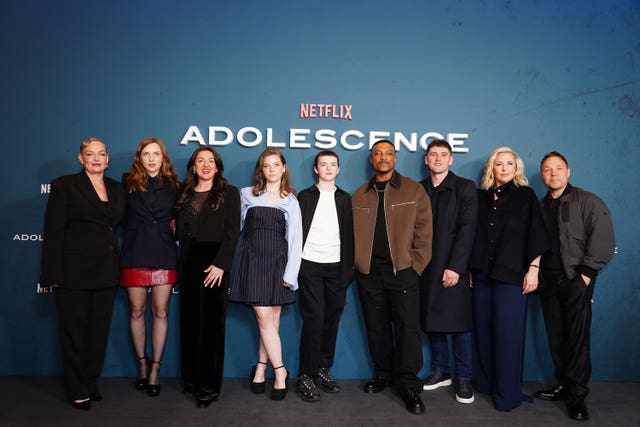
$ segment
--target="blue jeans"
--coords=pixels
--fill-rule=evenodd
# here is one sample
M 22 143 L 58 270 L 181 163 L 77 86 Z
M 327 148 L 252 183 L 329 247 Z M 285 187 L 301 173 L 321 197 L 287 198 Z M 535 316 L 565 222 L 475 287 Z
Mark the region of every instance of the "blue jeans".
M 446 373 L 450 373 L 449 360 L 448 341 L 447 339 L 448 335 L 452 335 L 452 341 L 455 363 L 455 379 L 471 381 L 472 373 L 472 360 L 471 356 L 472 342 L 472 332 L 448 333 L 428 333 L 431 355 L 431 364 L 432 370 L 439 370 Z

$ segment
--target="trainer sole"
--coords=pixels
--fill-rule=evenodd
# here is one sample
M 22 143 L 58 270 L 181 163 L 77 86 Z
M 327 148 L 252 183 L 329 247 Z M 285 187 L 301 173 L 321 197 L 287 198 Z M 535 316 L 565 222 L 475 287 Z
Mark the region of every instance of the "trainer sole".
M 442 381 L 435 384 L 427 385 L 428 384 L 423 385 L 423 390 L 427 391 L 434 390 L 440 387 L 446 386 L 450 386 L 452 384 L 452 380 L 451 379 L 447 379 L 447 380 Z

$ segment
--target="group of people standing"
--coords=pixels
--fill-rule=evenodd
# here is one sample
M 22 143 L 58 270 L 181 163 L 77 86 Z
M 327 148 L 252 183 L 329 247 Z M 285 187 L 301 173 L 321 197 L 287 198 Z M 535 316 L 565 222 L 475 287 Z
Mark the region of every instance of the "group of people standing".
M 491 395 L 497 410 L 509 411 L 531 398 L 521 392 L 528 293 L 539 291 L 558 384 L 535 394 L 539 399 L 565 400 L 572 419 L 589 419 L 585 400 L 590 372 L 589 346 L 590 302 L 596 276 L 613 255 L 614 239 L 609 210 L 597 196 L 568 184 L 570 170 L 564 156 L 552 151 L 541 161 L 541 175 L 549 191 L 540 203 L 528 185 L 521 158 L 507 146 L 493 150 L 485 165 L 480 187 L 448 170 L 454 162 L 449 143 L 438 139 L 429 144 L 424 160 L 430 175 L 419 183 L 397 172 L 395 145 L 384 139 L 371 146 L 369 160 L 375 175 L 350 195 L 335 185 L 340 168 L 338 154 L 321 150 L 313 160 L 318 182 L 296 195 L 284 155 L 276 148 L 266 148 L 257 159 L 252 185 L 239 191 L 223 177 L 224 166 L 219 153 L 207 146 L 197 148 L 188 162 L 184 180 L 180 183 L 161 140 L 147 137 L 138 144 L 131 168 L 120 184 L 104 176 L 109 161 L 105 143 L 91 137 L 80 145 L 81 172 L 53 180 L 45 217 L 41 285 L 55 287 L 65 384 L 74 409 L 90 409 L 91 402 L 103 399 L 98 388 L 117 283 L 128 289 L 131 338 L 140 369 L 134 387 L 155 397 L 160 394 L 159 372 L 168 329 L 167 313 L 172 284 L 180 283 L 181 374 L 185 393 L 193 396 L 199 408 L 208 406 L 219 397 L 223 367 L 227 299 L 253 308 L 259 331 L 257 363 L 251 369 L 250 388 L 253 393 L 266 393 L 266 371 L 270 362 L 275 378 L 269 395 L 274 401 L 286 398 L 288 373 L 283 361 L 279 331 L 281 306 L 298 301 L 303 322 L 296 393 L 306 402 L 320 401 L 320 390 L 332 394 L 341 390 L 331 373 L 339 324 L 349 284 L 355 276 L 363 312 L 374 375 L 363 389 L 372 394 L 394 385 L 410 413 L 424 413 L 420 392 L 453 384 L 457 402 L 473 403 L 473 390 Z M 428 334 L 432 371 L 424 381 L 417 376 L 423 364 L 421 329 Z M 146 308 L 147 294 L 151 292 L 151 358 L 147 357 Z M 449 365 L 448 338 L 451 334 L 455 365 L 453 376 Z M 122 223 L 124 231 L 121 252 L 114 229 Z M 235 248 L 244 230 L 237 257 Z
M 539 292 L 557 381 L 550 389 L 536 391 L 535 398 L 565 401 L 569 418 L 586 421 L 589 417 L 586 399 L 591 372 L 590 349 L 591 299 L 597 274 L 610 260 L 615 250 L 614 234 L 609 210 L 603 201 L 593 194 L 569 184 L 570 169 L 566 158 L 558 152 L 549 152 L 541 160 L 540 173 L 548 192 L 540 202 L 528 184 L 522 159 L 509 147 L 496 148 L 489 156 L 484 166 L 479 190 L 471 181 L 457 176 L 448 169 L 453 163 L 451 148 L 446 141 L 435 140 L 427 148 L 425 162 L 430 175 L 421 182 L 429 197 L 433 223 L 432 258 L 420 278 L 421 326 L 428 336 L 431 353 L 431 373 L 424 381 L 422 390 L 432 390 L 453 384 L 457 402 L 473 403 L 475 390 L 491 396 L 497 411 L 510 411 L 532 398 L 521 391 L 526 331 L 527 295 Z M 420 414 L 424 409 L 421 399 L 404 398 L 408 411 Z M 455 371 L 452 377 L 449 363 L 448 334 L 454 351 Z

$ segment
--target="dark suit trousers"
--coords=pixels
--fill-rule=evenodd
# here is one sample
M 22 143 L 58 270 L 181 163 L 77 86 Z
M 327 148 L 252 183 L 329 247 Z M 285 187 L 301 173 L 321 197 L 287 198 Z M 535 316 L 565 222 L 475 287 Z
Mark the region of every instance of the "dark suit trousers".
M 299 276 L 299 308 L 303 323 L 300 344 L 300 359 L 299 370 L 300 374 L 315 375 L 319 368 L 329 368 L 333 365 L 340 318 L 345 305 L 346 289 L 339 285 L 340 263 L 316 263 L 302 259 Z
M 221 286 L 204 287 L 203 283 L 206 276 L 205 269 L 211 264 L 219 244 L 210 245 L 205 243 L 194 243 L 182 247 L 180 286 L 181 354 L 181 371 L 184 382 L 194 386 L 204 392 L 210 394 L 219 393 L 223 376 L 225 341 L 225 323 L 229 272 L 225 270 Z
M 570 280 L 561 272 L 551 272 L 543 271 L 545 286 L 541 294 L 541 302 L 550 349 L 555 368 L 555 376 L 560 383 L 568 387 L 570 393 L 584 398 L 589 392 L 587 385 L 591 375 L 590 344 L 590 329 L 592 314 L 592 299 L 596 279 L 592 279 L 591 284 L 587 287 L 579 274 Z
M 70 290 L 60 287 L 55 292 L 62 355 L 63 379 L 69 400 L 78 400 L 87 398 L 89 394 L 98 392 L 98 381 L 101 375 L 106 351 L 115 295 L 115 287 L 92 290 Z
M 397 389 L 401 392 L 412 389 L 418 393 L 422 391 L 422 383 L 417 375 L 423 364 L 420 316 L 419 277 L 411 268 L 394 273 L 390 263 L 378 264 L 372 262 L 370 275 L 356 274 L 357 283 L 367 331 L 369 350 L 374 366 L 374 374 L 391 381 L 395 380 Z

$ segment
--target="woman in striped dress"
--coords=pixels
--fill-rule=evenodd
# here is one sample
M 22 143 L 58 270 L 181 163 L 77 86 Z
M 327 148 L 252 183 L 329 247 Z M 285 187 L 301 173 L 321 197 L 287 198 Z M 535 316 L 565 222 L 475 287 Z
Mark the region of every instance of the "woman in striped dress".
M 252 368 L 251 389 L 253 393 L 264 393 L 266 388 L 265 373 L 269 360 L 274 368 L 275 379 L 271 394 L 273 401 L 286 398 L 288 373 L 283 364 L 279 325 L 282 305 L 293 303 L 295 299 L 294 291 L 298 288 L 297 277 L 301 261 L 302 241 L 302 225 L 300 208 L 291 183 L 285 158 L 278 149 L 268 148 L 262 152 L 256 163 L 252 186 L 241 189 L 241 211 L 244 236 L 235 268 L 230 299 L 252 306 L 260 329 L 258 363 Z

